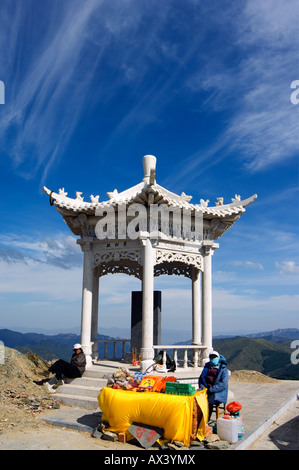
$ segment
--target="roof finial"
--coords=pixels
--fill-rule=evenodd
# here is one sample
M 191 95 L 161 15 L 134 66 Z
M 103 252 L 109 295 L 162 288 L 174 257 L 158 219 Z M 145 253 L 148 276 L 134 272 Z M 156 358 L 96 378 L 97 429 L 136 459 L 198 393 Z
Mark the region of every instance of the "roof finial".
M 152 155 L 145 155 L 143 158 L 143 162 L 144 176 L 143 181 L 147 183 L 154 184 L 156 167 L 156 157 Z

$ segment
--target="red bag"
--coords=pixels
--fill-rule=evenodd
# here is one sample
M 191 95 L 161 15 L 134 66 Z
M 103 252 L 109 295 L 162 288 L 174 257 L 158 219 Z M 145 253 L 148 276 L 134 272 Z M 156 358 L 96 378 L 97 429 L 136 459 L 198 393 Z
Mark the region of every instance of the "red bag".
M 226 410 L 230 413 L 233 414 L 242 409 L 242 408 L 241 404 L 235 401 L 232 402 L 231 402 L 226 406 Z

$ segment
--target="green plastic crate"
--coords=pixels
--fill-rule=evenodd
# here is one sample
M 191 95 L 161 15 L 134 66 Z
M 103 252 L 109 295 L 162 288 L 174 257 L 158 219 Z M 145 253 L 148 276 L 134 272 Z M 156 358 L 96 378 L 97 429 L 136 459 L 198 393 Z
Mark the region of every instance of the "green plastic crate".
M 168 382 L 166 383 L 166 387 L 165 394 L 178 395 L 192 396 L 195 392 L 195 386 L 194 388 L 191 384 L 187 384 L 175 383 Z

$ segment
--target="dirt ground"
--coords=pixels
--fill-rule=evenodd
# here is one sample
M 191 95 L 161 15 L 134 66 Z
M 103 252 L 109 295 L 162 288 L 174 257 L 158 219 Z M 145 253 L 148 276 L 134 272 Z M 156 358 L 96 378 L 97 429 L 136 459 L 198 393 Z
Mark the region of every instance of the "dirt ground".
M 22 430 L 16 429 L 8 429 L 0 435 L 0 450 L 99 450 L 114 451 L 123 450 L 130 451 L 143 450 L 142 447 L 133 445 L 129 443 L 124 444 L 119 442 L 113 442 L 105 441 L 101 439 L 93 438 L 90 433 L 60 428 L 44 423 L 38 418 L 34 427 L 23 428 Z
M 13 349 L 5 348 L 5 359 L 4 364 L 0 364 L 0 450 L 61 450 L 65 449 L 84 450 L 142 450 L 141 446 L 136 446 L 132 443 L 111 442 L 92 437 L 90 433 L 56 427 L 44 422 L 42 418 L 52 410 L 60 406 L 53 395 L 48 392 L 46 384 L 38 385 L 34 382 L 43 379 L 43 373 L 50 365 L 37 356 L 31 353 L 24 355 Z M 231 374 L 230 380 L 236 382 L 263 383 L 277 382 L 276 380 L 254 371 L 236 371 Z M 298 405 L 274 424 L 269 431 L 252 446 L 253 450 L 261 446 L 261 448 L 272 449 L 273 441 L 268 438 L 269 432 L 275 431 L 278 426 L 282 426 L 285 422 L 298 416 Z M 275 443 L 274 448 L 285 447 L 284 444 Z
M 267 376 L 259 372 L 252 370 L 236 370 L 231 373 L 230 378 L 230 382 L 240 382 L 244 383 L 261 384 L 271 383 L 275 384 L 275 383 L 279 382 L 279 380 Z
M 0 434 L 10 429 L 21 430 L 25 428 L 37 426 L 37 417 L 44 411 L 48 409 L 58 408 L 59 404 L 55 398 L 49 393 L 45 384 L 41 386 L 36 384 L 34 381 L 39 381 L 44 378 L 42 374 L 50 366 L 38 356 L 31 353 L 24 355 L 17 351 L 6 347 L 4 364 L 0 364 Z

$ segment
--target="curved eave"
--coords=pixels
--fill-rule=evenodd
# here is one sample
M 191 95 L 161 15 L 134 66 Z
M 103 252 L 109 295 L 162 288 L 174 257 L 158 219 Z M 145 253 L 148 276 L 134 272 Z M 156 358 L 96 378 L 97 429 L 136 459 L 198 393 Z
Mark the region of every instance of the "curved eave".
M 155 196 L 155 203 L 160 204 L 164 203 L 172 207 L 189 209 L 195 212 L 201 212 L 204 218 L 223 218 L 232 217 L 233 219 L 237 218 L 244 212 L 246 207 L 252 203 L 257 198 L 256 194 L 242 201 L 240 200 L 225 205 L 209 206 L 201 204 L 191 204 L 187 201 L 190 200 L 190 196 L 183 195 L 179 196 L 169 191 L 158 185 L 144 186 L 143 183 L 121 193 L 108 193 L 110 199 L 102 202 L 85 202 L 79 198 L 70 198 L 63 194 L 59 194 L 52 191 L 45 187 L 43 187 L 44 192 L 48 195 L 54 206 L 64 215 L 68 215 L 82 213 L 94 215 L 97 208 L 117 207 L 121 202 L 122 204 L 145 203 L 147 199 L 145 196 L 150 192 Z
M 208 218 L 219 217 L 223 218 L 224 217 L 235 216 L 240 215 L 245 212 L 245 208 L 253 202 L 257 198 L 257 194 L 255 194 L 250 197 L 244 200 L 230 203 L 230 204 L 207 207 L 203 207 L 202 205 L 196 205 L 196 210 L 203 211 L 203 216 Z
M 81 213 L 94 214 L 97 207 L 103 204 L 97 203 L 91 203 L 85 202 L 79 199 L 68 198 L 67 196 L 56 193 L 50 190 L 44 186 L 43 189 L 44 191 L 49 197 L 53 202 L 53 205 L 58 209 L 69 211 L 71 213 Z

